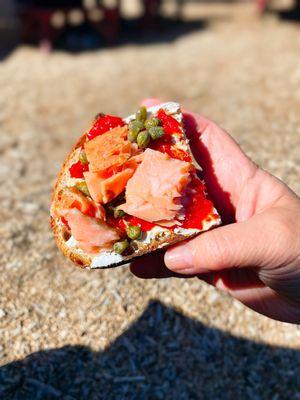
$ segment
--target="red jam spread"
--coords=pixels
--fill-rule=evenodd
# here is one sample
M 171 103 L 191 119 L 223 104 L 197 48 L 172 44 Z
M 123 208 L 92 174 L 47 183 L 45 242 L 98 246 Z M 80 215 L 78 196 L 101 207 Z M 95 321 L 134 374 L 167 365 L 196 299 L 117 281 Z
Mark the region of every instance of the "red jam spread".
M 127 224 L 131 225 L 132 226 L 138 226 L 145 232 L 150 230 L 157 225 L 154 224 L 146 221 L 133 216 L 127 215 L 125 217 L 121 218 L 117 218 L 117 219 L 109 217 L 107 221 L 109 225 L 115 228 L 117 228 L 123 232 L 127 231 L 126 230 Z
M 127 226 L 125 222 L 126 217 L 122 218 L 115 218 L 112 216 L 108 216 L 106 221 L 108 225 L 119 230 L 123 233 L 125 233 L 126 229 L 126 225 Z
M 190 162 L 192 161 L 190 154 L 181 149 L 177 148 L 169 143 L 162 142 L 160 143 L 156 143 L 155 150 L 157 150 L 161 152 L 166 153 L 171 157 L 175 159 L 178 159 L 183 161 Z
M 125 124 L 122 118 L 114 116 L 108 115 L 100 115 L 96 120 L 93 125 L 89 132 L 87 133 L 87 137 L 90 141 L 91 140 L 100 135 L 105 133 L 114 128 L 124 126 Z
M 156 226 L 154 223 L 148 222 L 146 221 L 133 216 L 128 216 L 127 219 L 127 221 L 130 225 L 135 226 L 139 226 L 142 230 L 143 231 L 148 231 L 152 229 L 152 228 Z
M 162 126 L 166 134 L 181 133 L 181 129 L 180 124 L 175 118 L 169 115 L 162 109 L 161 108 L 158 112 L 157 116 L 160 120 L 162 122 Z
M 88 164 L 83 164 L 79 161 L 78 161 L 69 168 L 70 176 L 73 178 L 82 178 L 84 177 L 83 173 L 89 170 Z
M 187 204 L 185 206 L 185 220 L 183 221 L 182 228 L 189 229 L 202 229 L 203 227 L 202 223 L 213 211 L 213 206 L 212 202 L 205 197 L 205 188 L 202 182 L 198 178 L 194 178 L 187 188 L 187 194 L 189 195 Z
M 67 221 L 64 217 L 61 217 L 61 219 L 62 223 L 66 226 L 69 231 L 70 229 L 69 225 Z

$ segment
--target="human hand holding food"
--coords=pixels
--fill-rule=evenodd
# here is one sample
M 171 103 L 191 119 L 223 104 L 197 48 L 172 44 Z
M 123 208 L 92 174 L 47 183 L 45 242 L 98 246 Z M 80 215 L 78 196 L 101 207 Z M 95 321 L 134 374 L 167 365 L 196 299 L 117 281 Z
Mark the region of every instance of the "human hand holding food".
M 210 195 L 225 221 L 229 224 L 204 233 L 193 239 L 168 250 L 165 255 L 165 264 L 171 271 L 181 275 L 196 275 L 230 294 L 249 307 L 262 314 L 282 321 L 300 323 L 300 199 L 281 181 L 259 167 L 249 159 L 231 137 L 214 123 L 196 114 L 188 112 L 185 115 L 186 128 L 192 150 L 197 160 L 203 168 L 203 175 Z M 171 276 L 159 262 L 153 270 L 156 276 Z M 131 268 L 136 275 L 150 277 L 149 268 L 143 271 L 136 265 Z M 153 264 L 148 258 L 148 265 Z
M 103 114 L 97 115 L 91 127 L 77 142 L 63 165 L 53 191 L 51 210 L 51 224 L 59 247 L 68 258 L 85 268 L 104 268 L 118 266 L 144 255 L 193 237 L 220 224 L 219 210 L 225 226 L 206 233 L 167 252 L 165 257 L 166 267 L 182 276 L 197 275 L 225 290 L 250 307 L 266 315 L 285 321 L 299 322 L 300 286 L 299 262 L 300 236 L 300 200 L 287 186 L 271 175 L 257 167 L 242 151 L 230 136 L 212 122 L 196 114 L 185 113 L 184 120 L 179 103 L 159 103 L 154 106 L 150 101 L 135 114 L 126 118 Z M 170 274 L 160 262 L 156 262 L 152 256 L 150 270 L 145 259 L 136 271 L 139 276 Z M 191 156 L 190 147 L 196 160 L 202 167 L 202 182 L 197 175 L 196 166 Z M 205 185 L 209 191 L 207 199 Z
M 273 318 L 289 322 L 300 323 L 300 199 L 285 184 L 256 165 L 246 156 L 230 136 L 213 123 L 194 114 L 190 114 L 198 126 L 203 146 L 207 148 L 211 163 L 211 168 L 204 168 L 204 174 L 213 172 L 222 191 L 229 194 L 231 203 L 234 208 L 236 222 L 202 234 L 196 238 L 167 252 L 165 256 L 166 266 L 175 272 L 182 274 L 193 274 L 210 273 L 211 279 L 217 287 L 228 292 L 233 296 L 254 310 Z M 207 184 L 212 180 L 208 175 L 206 179 Z

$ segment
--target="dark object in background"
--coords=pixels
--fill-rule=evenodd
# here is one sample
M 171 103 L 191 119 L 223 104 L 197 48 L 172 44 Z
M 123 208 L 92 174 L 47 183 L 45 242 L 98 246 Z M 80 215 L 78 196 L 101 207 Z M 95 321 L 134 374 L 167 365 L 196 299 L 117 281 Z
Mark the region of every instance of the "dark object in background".
M 269 11 L 270 7 L 270 3 L 272 3 L 272 1 L 270 0 L 256 0 L 256 4 L 257 10 L 261 13 L 265 13 L 263 12 Z M 292 11 L 283 12 L 285 13 L 283 14 L 287 13 L 287 15 L 293 15 L 293 13 L 298 12 L 298 15 L 300 15 L 300 11 L 299 13 L 300 7 L 300 0 L 294 0 L 294 7 Z
M 17 1 L 22 7 L 22 5 L 29 6 L 27 5 L 40 7 L 42 8 L 57 7 L 66 7 L 64 6 L 72 7 L 81 6 L 82 4 L 82 0 L 19 0 Z
M 86 32 L 84 43 L 92 42 L 97 42 L 97 37 L 102 39 L 103 43 L 114 44 L 118 41 L 120 28 L 120 18 L 119 1 L 115 0 L 115 7 L 107 7 L 96 1 L 92 7 L 85 7 L 85 2 L 81 0 L 49 0 L 45 1 L 39 0 L 18 0 L 21 23 L 21 40 L 27 43 L 38 44 L 43 48 L 50 51 L 61 37 L 71 35 L 71 40 L 65 40 L 65 43 L 72 42 L 72 50 L 76 50 L 76 44 L 78 41 L 78 50 L 82 50 L 82 44 L 79 38 Z

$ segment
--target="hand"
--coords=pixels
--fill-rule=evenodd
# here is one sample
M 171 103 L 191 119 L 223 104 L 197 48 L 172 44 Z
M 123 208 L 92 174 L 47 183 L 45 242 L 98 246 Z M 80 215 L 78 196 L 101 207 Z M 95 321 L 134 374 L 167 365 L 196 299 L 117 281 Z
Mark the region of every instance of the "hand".
M 278 320 L 295 323 L 300 323 L 300 199 L 281 181 L 261 169 L 250 160 L 231 137 L 214 123 L 196 114 L 186 112 L 185 119 L 187 133 L 194 156 L 203 168 L 203 177 L 207 185 L 208 192 L 220 213 L 226 225 L 204 233 L 193 239 L 168 250 L 165 255 L 165 263 L 169 270 L 181 275 L 197 276 L 227 292 L 247 306 L 260 313 Z M 156 276 L 166 274 L 166 268 L 158 261 L 155 268 Z M 143 276 L 143 266 L 134 264 L 131 269 L 137 276 Z

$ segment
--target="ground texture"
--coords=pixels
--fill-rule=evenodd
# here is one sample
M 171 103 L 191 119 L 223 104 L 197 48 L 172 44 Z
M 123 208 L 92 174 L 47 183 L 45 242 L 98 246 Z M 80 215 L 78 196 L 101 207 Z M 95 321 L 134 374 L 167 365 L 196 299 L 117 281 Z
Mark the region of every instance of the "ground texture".
M 192 6 L 186 10 L 186 19 L 203 18 L 202 29 L 186 32 L 162 32 L 158 38 L 147 38 L 141 43 L 128 43 L 117 48 L 76 55 L 64 53 L 43 54 L 34 49 L 20 48 L 0 63 L 0 245 L 1 249 L 0 302 L 0 398 L 5 399 L 180 399 L 300 399 L 300 327 L 272 321 L 247 309 L 237 302 L 196 279 L 180 280 L 142 281 L 131 275 L 127 267 L 106 271 L 83 271 L 75 268 L 58 253 L 49 228 L 49 199 L 51 187 L 62 162 L 71 145 L 87 126 L 92 117 L 99 111 L 128 115 L 143 97 L 156 96 L 166 100 L 178 100 L 186 106 L 215 120 L 229 131 L 256 162 L 284 180 L 299 194 L 300 190 L 300 31 L 298 26 L 269 16 L 262 20 L 255 16 L 251 7 L 246 6 Z

